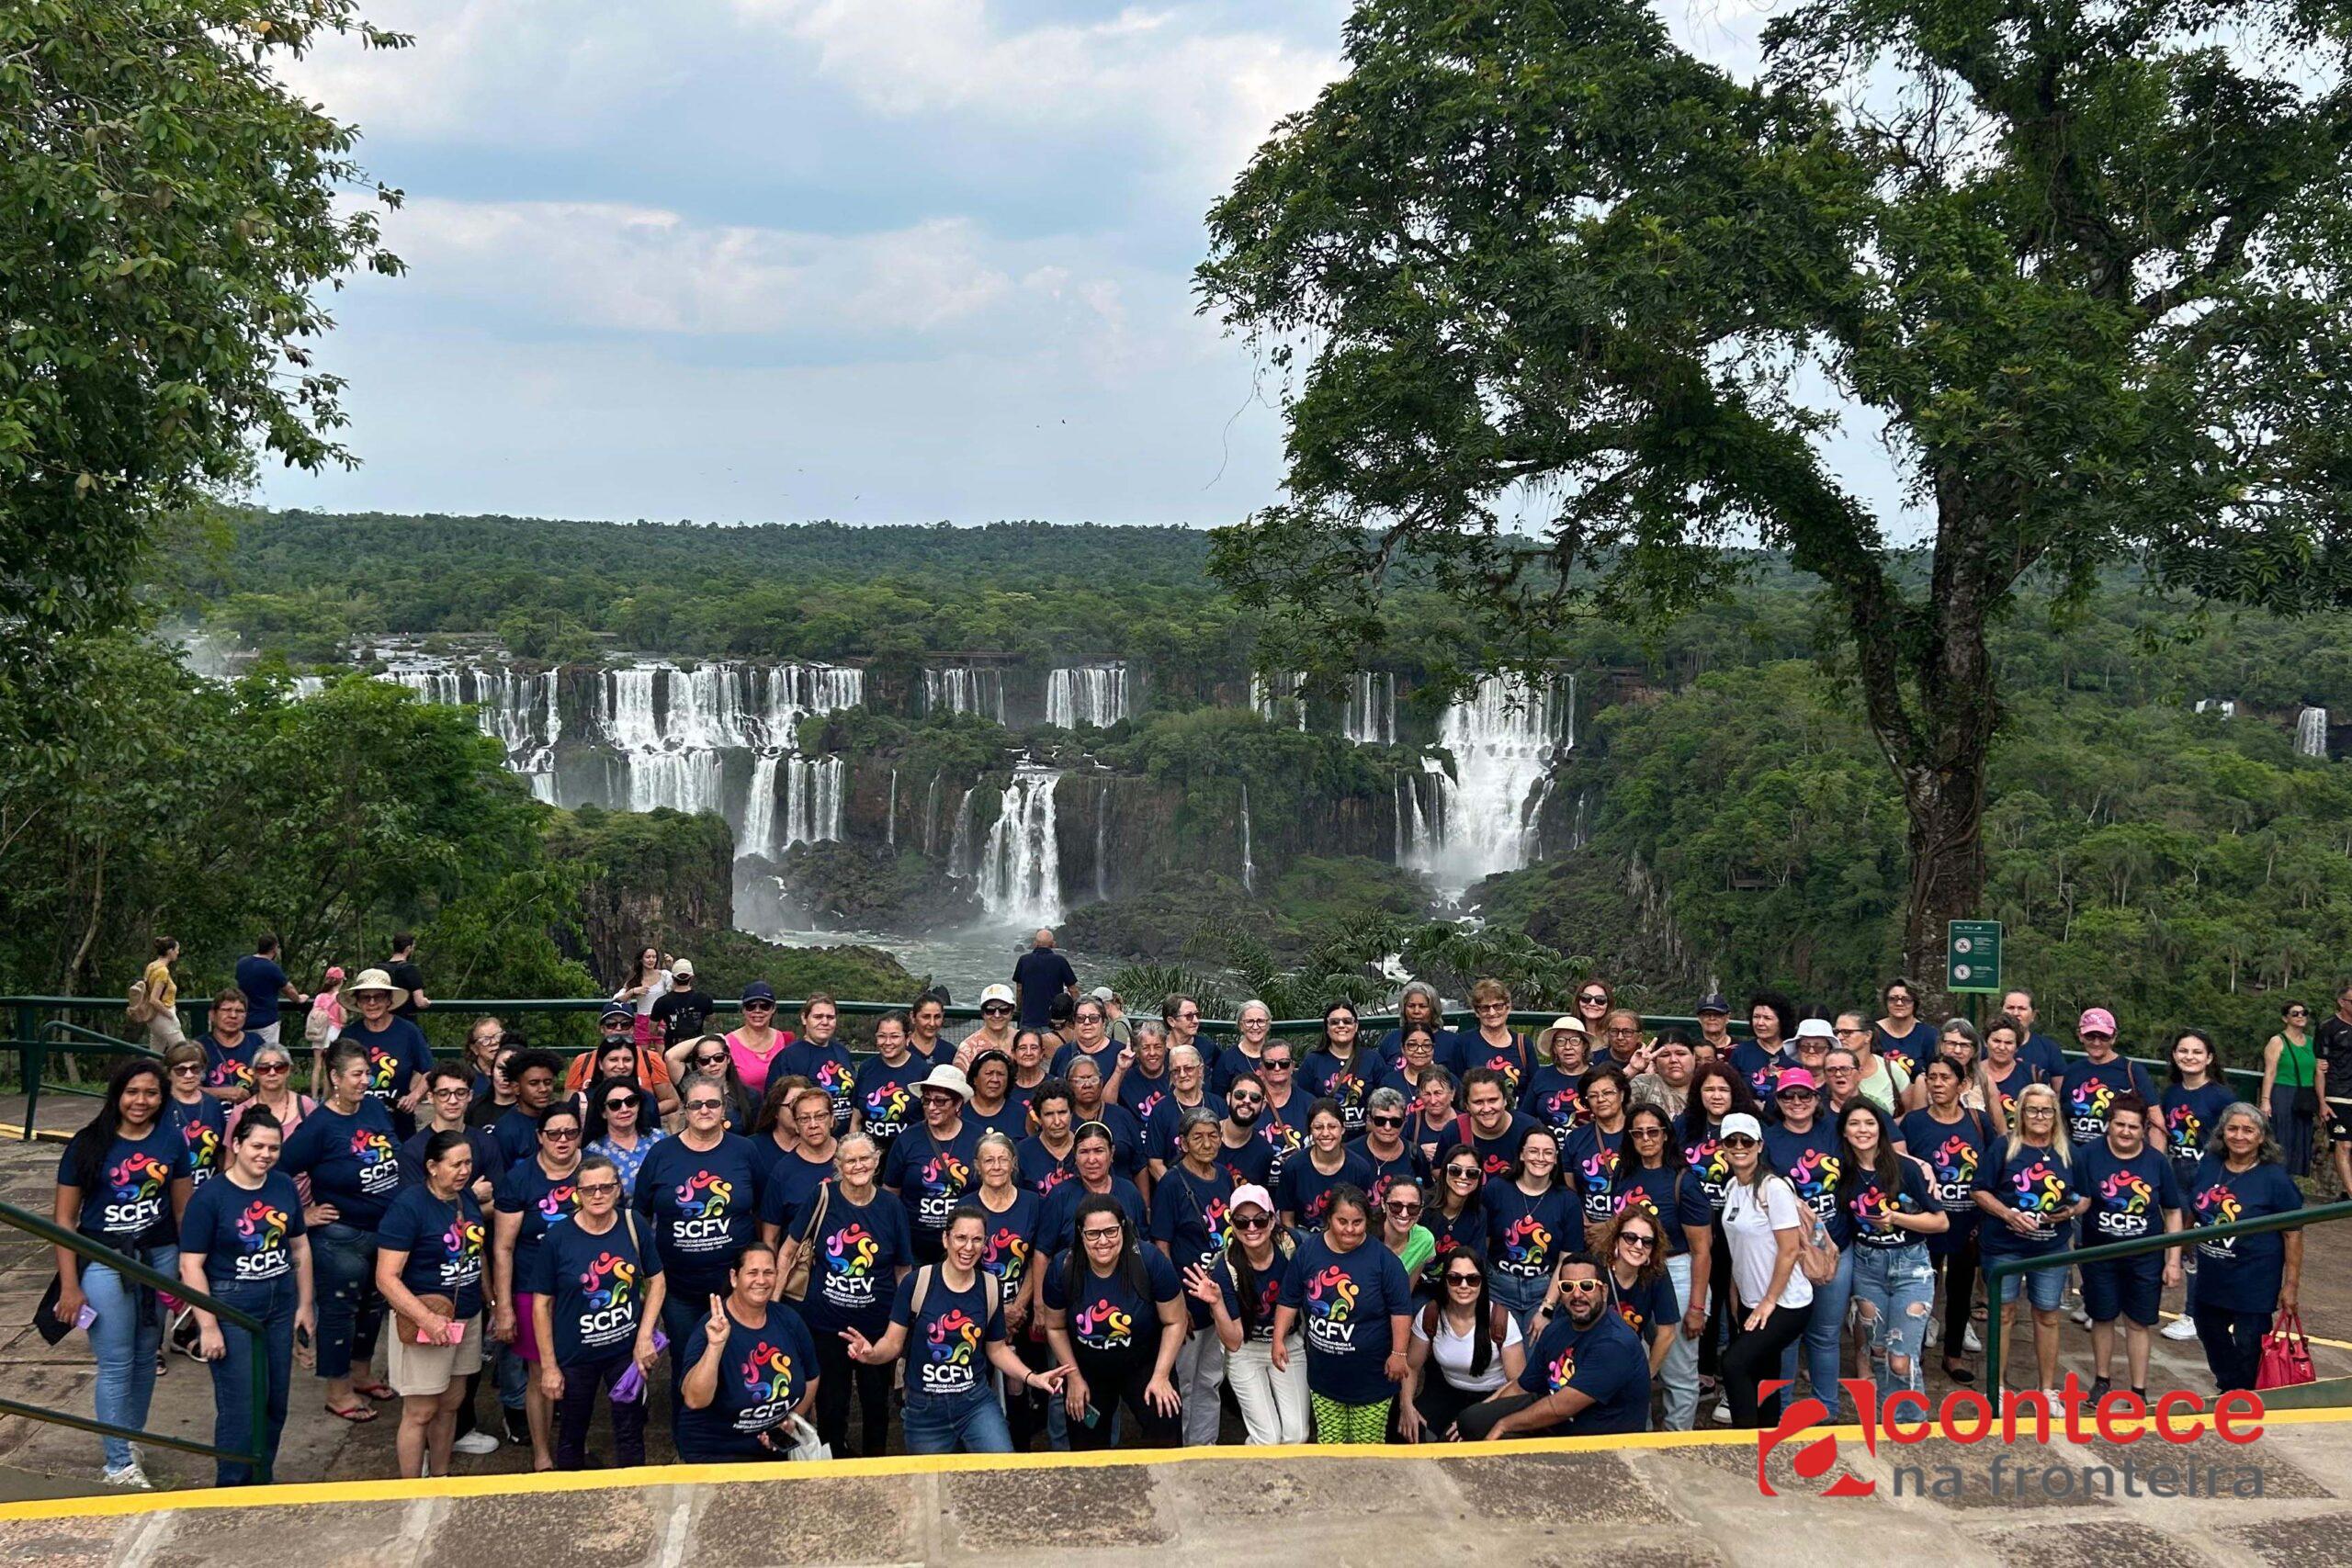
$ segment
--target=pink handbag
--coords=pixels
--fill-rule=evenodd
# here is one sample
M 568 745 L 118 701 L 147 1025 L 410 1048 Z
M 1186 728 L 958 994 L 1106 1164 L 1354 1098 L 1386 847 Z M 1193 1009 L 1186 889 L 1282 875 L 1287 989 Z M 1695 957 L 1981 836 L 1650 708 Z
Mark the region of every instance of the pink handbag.
M 2315 1382 L 2315 1368 L 2297 1311 L 2280 1314 L 2271 1332 L 2265 1337 L 2256 1381 L 2257 1390 L 2289 1387 Z

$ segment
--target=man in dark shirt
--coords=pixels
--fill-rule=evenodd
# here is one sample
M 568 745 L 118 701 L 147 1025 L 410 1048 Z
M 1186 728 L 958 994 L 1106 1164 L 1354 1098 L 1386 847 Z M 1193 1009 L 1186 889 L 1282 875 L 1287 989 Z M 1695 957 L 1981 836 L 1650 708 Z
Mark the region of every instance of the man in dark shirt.
M 2335 1014 L 2319 1025 L 2314 1035 L 2320 1069 L 2314 1078 L 2339 1179 L 2346 1191 L 2352 1191 L 2352 1114 L 2339 1102 L 2352 1094 L 2352 985 L 2346 985 L 2337 992 Z
M 1035 934 L 1033 949 L 1015 963 L 1012 978 L 1018 1007 L 1018 1025 L 1021 1029 L 1044 1031 L 1049 1025 L 1048 1010 L 1055 997 L 1062 995 L 1075 997 L 1078 978 L 1069 961 L 1054 950 L 1054 934 L 1051 930 L 1040 928 Z
M 279 938 L 274 933 L 264 933 L 257 941 L 254 953 L 238 961 L 234 974 L 236 984 L 247 999 L 246 1029 L 260 1043 L 273 1045 L 280 1043 L 280 1001 L 288 1001 L 300 1006 L 310 1000 L 288 978 L 279 964 Z
M 385 967 L 394 987 L 405 991 L 406 998 L 394 1011 L 394 1015 L 414 1021 L 419 1011 L 430 1006 L 431 1002 L 423 990 L 421 972 L 413 960 L 416 940 L 413 933 L 401 931 L 394 934 L 391 957 Z
M 672 966 L 672 988 L 654 1002 L 650 1016 L 662 1036 L 664 1050 L 704 1033 L 706 1022 L 717 1005 L 715 997 L 695 987 L 695 969 L 690 962 L 680 958 Z

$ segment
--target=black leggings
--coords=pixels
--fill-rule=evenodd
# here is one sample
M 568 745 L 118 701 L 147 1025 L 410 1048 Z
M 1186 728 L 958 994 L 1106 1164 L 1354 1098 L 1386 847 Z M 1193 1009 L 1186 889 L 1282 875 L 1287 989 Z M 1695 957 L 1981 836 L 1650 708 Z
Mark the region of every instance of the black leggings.
M 1722 1380 L 1732 1408 L 1734 1427 L 1752 1429 L 1778 1422 L 1781 1402 L 1780 1394 L 1759 1401 L 1759 1382 L 1779 1377 L 1781 1353 L 1803 1337 L 1815 1311 L 1810 1302 L 1802 1308 L 1777 1307 L 1762 1328 L 1750 1331 L 1744 1326 L 1745 1312 L 1733 1320 L 1733 1338 L 1722 1359 Z
M 1720 1376 L 1722 1355 L 1726 1336 L 1733 1281 L 1731 1250 L 1718 1217 L 1713 1224 L 1708 1320 L 1700 1342 L 1698 1370 L 1702 1376 Z
M 1423 1442 L 1441 1442 L 1464 1411 L 1490 1396 L 1459 1390 L 1448 1382 L 1433 1359 L 1424 1366 L 1421 1382 L 1415 1394 L 1414 1404 L 1424 1425 Z
M 1014 1452 L 1029 1452 L 1037 1438 L 1047 1431 L 1047 1411 L 1044 1400 L 1057 1396 L 1012 1385 L 1009 1380 L 1004 1391 L 1008 1430 Z M 1023 1364 L 1036 1372 L 1044 1372 L 1056 1364 L 1050 1346 L 1042 1339 L 1032 1339 L 1026 1325 L 1012 1343 Z
M 820 1436 L 836 1458 L 883 1456 L 888 1448 L 894 1363 L 876 1366 L 853 1360 L 837 1331 L 827 1329 L 814 1333 L 820 1375 L 816 1402 L 816 1424 Z M 861 1444 L 854 1450 L 847 1440 L 853 1388 L 861 1409 Z
M 630 1367 L 631 1356 L 624 1349 L 599 1360 L 563 1367 L 564 1391 L 556 1409 L 555 1461 L 557 1470 L 571 1472 L 584 1469 L 586 1438 L 595 1410 L 601 1404 L 610 1409 L 615 1444 L 615 1463 L 624 1468 L 644 1465 L 648 1397 L 643 1390 L 635 1401 L 616 1402 L 601 1397 L 605 1391 Z
M 1075 1363 L 1089 1388 L 1091 1423 L 1072 1418 L 1066 1426 L 1072 1451 L 1104 1450 L 1118 1446 L 1136 1448 L 1173 1448 L 1182 1446 L 1182 1416 L 1163 1416 L 1152 1409 L 1145 1395 L 1157 1362 L 1159 1337 L 1156 1335 L 1127 1350 L 1105 1354 L 1075 1348 Z M 1132 1424 L 1125 1443 L 1115 1441 L 1115 1429 L 1123 1403 Z
M 1970 1326 L 1974 1292 L 1981 1265 L 1976 1224 L 1970 1223 L 1962 1235 L 1941 1255 L 1931 1252 L 1931 1263 L 1942 1272 L 1945 1296 L 1941 1353 L 1948 1364 L 1966 1358 L 1966 1335 Z

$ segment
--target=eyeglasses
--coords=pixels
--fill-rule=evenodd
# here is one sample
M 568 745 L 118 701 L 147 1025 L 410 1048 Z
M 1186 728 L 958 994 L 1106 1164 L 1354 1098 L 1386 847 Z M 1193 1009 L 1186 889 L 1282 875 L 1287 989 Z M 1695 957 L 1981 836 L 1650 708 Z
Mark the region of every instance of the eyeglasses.
M 1445 1277 L 1445 1281 L 1449 1286 L 1476 1288 L 1481 1281 L 1482 1276 L 1476 1272 L 1450 1272 Z
M 582 1197 L 594 1197 L 616 1194 L 620 1191 L 620 1184 L 616 1182 L 606 1182 L 603 1183 L 577 1185 L 575 1191 Z
M 1423 1205 L 1417 1201 L 1391 1201 L 1384 1205 L 1387 1213 L 1400 1216 L 1407 1216 L 1417 1214 L 1422 1211 Z
M 1847 1026 L 1836 1029 L 1836 1032 L 1841 1035 L 1864 1035 L 1872 1032 L 1868 1029 L 1857 1026 Z
M 470 1091 L 467 1087 L 460 1085 L 435 1088 L 430 1091 L 431 1098 L 437 1100 L 470 1099 Z
M 1618 1238 L 1621 1245 L 1644 1248 L 1655 1248 L 1656 1239 L 1648 1235 L 1630 1233 L 1622 1235 Z
M 1487 1002 L 1476 1004 L 1473 1010 L 1480 1014 L 1494 1012 L 1507 1012 L 1510 1005 L 1506 1002 Z
M 1635 1139 L 1645 1140 L 1662 1139 L 1666 1134 L 1663 1129 L 1652 1126 L 1638 1126 L 1630 1130 L 1630 1135 Z
M 1089 1243 L 1106 1242 L 1116 1242 L 1122 1239 L 1124 1233 L 1120 1228 L 1104 1229 L 1101 1228 L 1091 1228 L 1082 1233 L 1081 1239 Z
M 543 1137 L 551 1141 L 578 1139 L 581 1135 L 580 1130 L 575 1127 L 563 1128 L 560 1127 L 554 1128 L 543 1127 L 540 1134 Z
M 1267 1228 L 1272 1223 L 1272 1216 L 1264 1213 L 1236 1215 L 1231 1222 L 1237 1228 L 1246 1231 L 1252 1231 Z
M 634 1094 L 621 1094 L 611 1097 L 605 1103 L 605 1107 L 608 1111 L 637 1108 L 640 1103 L 640 1098 Z
M 1385 1128 L 1400 1128 L 1404 1123 L 1404 1118 L 1400 1115 L 1374 1115 L 1367 1118 L 1372 1126 Z
M 1010 1015 L 1013 1010 L 1011 1006 L 1001 1003 L 990 1003 L 983 1006 L 981 1012 L 987 1016 L 1003 1016 Z
M 687 1102 L 686 1108 L 689 1111 L 718 1111 L 723 1109 L 723 1101 L 717 1100 L 704 1100 Z
M 1606 1004 L 1610 999 L 1607 993 L 1584 993 L 1579 996 L 1579 1001 L 1593 1004 Z

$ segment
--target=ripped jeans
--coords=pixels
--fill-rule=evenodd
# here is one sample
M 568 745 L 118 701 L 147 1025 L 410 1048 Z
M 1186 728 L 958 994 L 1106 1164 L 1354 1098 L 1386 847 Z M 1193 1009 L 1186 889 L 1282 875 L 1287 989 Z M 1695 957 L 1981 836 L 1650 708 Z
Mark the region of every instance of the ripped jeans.
M 1919 1391 L 1923 1386 L 1921 1359 L 1934 1296 L 1934 1271 L 1925 1241 L 1914 1240 L 1894 1248 L 1858 1245 L 1851 1248 L 1853 1301 L 1859 1321 L 1867 1338 L 1879 1395 L 1883 1399 L 1901 1390 Z

